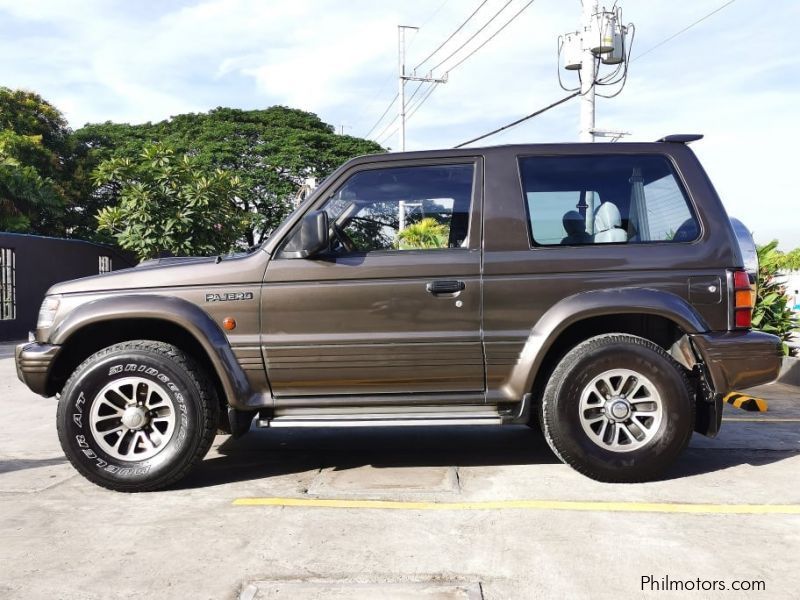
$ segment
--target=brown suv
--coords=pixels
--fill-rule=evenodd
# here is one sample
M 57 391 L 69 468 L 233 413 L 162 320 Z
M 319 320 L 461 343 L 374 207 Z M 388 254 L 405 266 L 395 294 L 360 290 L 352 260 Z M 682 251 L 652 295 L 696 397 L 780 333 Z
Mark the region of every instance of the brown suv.
M 59 395 L 58 430 L 64 452 L 83 475 L 99 485 L 122 491 L 153 490 L 182 478 L 205 455 L 219 426 L 238 436 L 248 430 L 256 414 L 261 427 L 538 424 L 556 455 L 582 473 L 602 481 L 635 482 L 659 476 L 686 446 L 694 430 L 714 437 L 721 423 L 721 396 L 731 391 L 775 379 L 780 365 L 778 338 L 750 330 L 752 291 L 732 225 L 707 175 L 685 143 L 693 136 L 671 136 L 657 143 L 528 145 L 376 155 L 354 159 L 340 168 L 257 250 L 237 256 L 151 260 L 135 268 L 53 286 L 43 304 L 33 342 L 17 347 L 18 376 L 34 391 L 45 396 Z

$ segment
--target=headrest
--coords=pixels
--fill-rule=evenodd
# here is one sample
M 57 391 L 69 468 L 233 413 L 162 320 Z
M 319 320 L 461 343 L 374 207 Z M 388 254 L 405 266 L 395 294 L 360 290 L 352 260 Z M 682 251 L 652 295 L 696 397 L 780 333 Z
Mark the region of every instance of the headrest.
M 606 231 L 612 229 L 621 227 L 621 215 L 616 205 L 610 202 L 603 202 L 597 209 L 595 213 L 595 233 Z
M 565 231 L 569 234 L 573 234 L 584 233 L 586 230 L 586 225 L 585 218 L 577 211 L 570 211 L 565 213 L 562 219 L 562 223 Z

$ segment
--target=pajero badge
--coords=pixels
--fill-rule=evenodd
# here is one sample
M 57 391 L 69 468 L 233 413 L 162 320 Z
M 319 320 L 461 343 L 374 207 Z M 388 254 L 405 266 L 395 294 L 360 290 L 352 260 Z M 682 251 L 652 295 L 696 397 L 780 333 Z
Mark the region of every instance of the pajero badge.
M 252 300 L 254 296 L 253 292 L 228 292 L 226 293 L 208 293 L 205 297 L 206 302 L 214 302 L 235 301 Z

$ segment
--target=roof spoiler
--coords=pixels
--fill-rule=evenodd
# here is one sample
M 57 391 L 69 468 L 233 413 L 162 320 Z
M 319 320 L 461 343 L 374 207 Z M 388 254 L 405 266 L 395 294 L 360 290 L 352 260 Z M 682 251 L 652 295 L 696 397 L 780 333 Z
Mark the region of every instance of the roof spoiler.
M 656 142 L 677 143 L 682 143 L 687 144 L 691 142 L 697 141 L 703 138 L 703 134 L 673 134 L 661 138 Z

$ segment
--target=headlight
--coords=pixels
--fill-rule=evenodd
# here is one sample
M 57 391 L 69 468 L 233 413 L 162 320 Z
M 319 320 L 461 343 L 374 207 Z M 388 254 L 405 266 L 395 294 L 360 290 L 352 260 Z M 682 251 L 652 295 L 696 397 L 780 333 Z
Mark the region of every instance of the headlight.
M 37 323 L 37 329 L 45 329 L 52 326 L 58 309 L 60 304 L 60 296 L 46 296 L 40 308 Z

